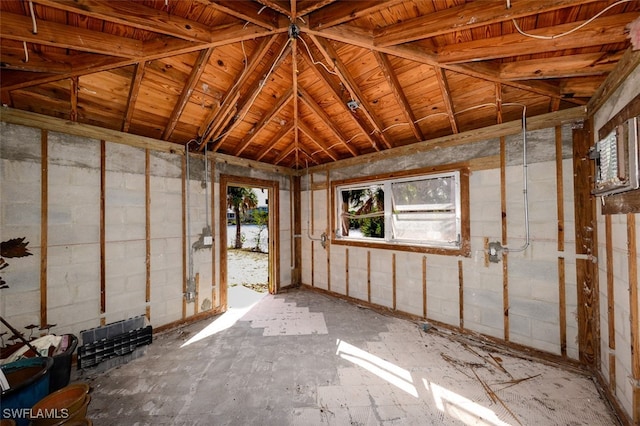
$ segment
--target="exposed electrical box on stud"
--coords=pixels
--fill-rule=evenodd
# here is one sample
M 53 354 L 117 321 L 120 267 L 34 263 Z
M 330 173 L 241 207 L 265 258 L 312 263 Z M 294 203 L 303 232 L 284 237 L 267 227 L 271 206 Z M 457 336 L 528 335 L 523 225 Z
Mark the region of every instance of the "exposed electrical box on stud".
M 502 258 L 504 248 L 500 242 L 493 242 L 489 243 L 488 251 L 489 255 L 489 262 L 494 263 L 499 263 Z
M 360 107 L 360 105 L 358 101 L 356 100 L 351 100 L 346 103 L 347 107 L 352 111 L 354 111 Z
M 322 233 L 320 240 L 322 247 L 326 249 L 328 238 L 328 237 L 326 233 Z

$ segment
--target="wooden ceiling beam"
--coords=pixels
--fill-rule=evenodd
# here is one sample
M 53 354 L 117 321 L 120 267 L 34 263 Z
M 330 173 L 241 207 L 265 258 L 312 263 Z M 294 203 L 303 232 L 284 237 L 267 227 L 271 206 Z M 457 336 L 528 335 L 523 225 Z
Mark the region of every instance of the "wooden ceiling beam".
M 218 109 L 214 109 L 211 113 L 205 120 L 199 130 L 198 135 L 203 136 L 203 142 L 209 141 L 216 131 L 216 123 L 219 123 L 225 117 L 227 117 L 233 106 L 238 101 L 240 94 L 240 90 L 246 83 L 249 78 L 252 77 L 257 68 L 279 36 L 280 35 L 273 35 L 270 37 L 265 37 L 251 54 L 247 60 L 245 67 L 239 76 L 235 79 L 236 83 L 226 93 Z M 200 148 L 202 150 L 205 144 L 203 143 Z
M 459 133 L 459 127 L 456 118 L 452 100 L 451 93 L 445 73 L 443 69 L 434 65 L 434 73 L 436 77 L 442 94 L 443 100 L 451 126 L 451 129 L 454 134 Z
M 293 90 L 289 89 L 280 99 L 276 105 L 262 118 L 242 140 L 238 145 L 236 149 L 233 153 L 233 155 L 238 156 L 254 141 L 258 133 L 277 115 L 282 111 L 293 98 Z
M 28 60 L 27 60 L 23 46 L 0 46 L 0 59 L 2 70 L 10 70 L 25 71 L 37 73 L 70 73 L 73 67 L 70 61 L 72 59 L 69 55 L 59 54 L 53 54 L 49 52 L 39 52 L 35 51 L 28 46 Z M 87 56 L 96 57 L 96 55 L 85 53 L 74 56 Z
M 202 42 L 211 42 L 211 28 L 196 21 L 183 18 L 179 16 L 170 14 L 165 11 L 145 6 L 139 2 L 121 1 L 72 0 L 32 0 L 33 2 L 49 7 L 122 25 L 171 36 L 191 41 Z
M 191 96 L 195 87 L 203 73 L 215 48 L 211 47 L 201 51 L 197 59 L 187 80 L 184 85 L 179 98 L 174 106 L 167 125 L 162 135 L 161 139 L 168 140 L 173 132 L 185 107 Z
M 285 1 L 269 0 L 258 0 L 259 3 L 263 5 L 267 8 L 272 10 L 285 16 L 290 17 L 291 11 L 289 3 Z M 235 2 L 233 2 L 235 6 Z
M 316 103 L 308 92 L 302 88 L 298 88 L 298 95 L 308 108 L 309 107 L 314 114 L 321 119 L 331 133 L 354 157 L 360 155 L 359 151 L 354 147 L 346 142 L 346 138 L 336 126 L 330 116 Z
M 477 78 L 493 82 L 498 82 L 508 86 L 545 96 L 560 98 L 579 105 L 585 104 L 579 100 L 569 99 L 564 99 L 557 88 L 547 85 L 537 85 L 530 82 L 526 84 L 515 81 L 507 81 L 501 80 L 496 72 L 486 72 L 483 64 L 453 64 L 439 63 L 435 55 L 426 52 L 422 49 L 409 45 L 382 47 L 373 45 L 371 33 L 351 26 L 340 26 L 318 31 L 303 27 L 303 32 L 338 41 L 351 44 L 372 51 L 377 51 L 432 66 L 438 66 L 444 69 Z
M 276 165 L 283 161 L 286 158 L 297 150 L 296 146 L 293 144 L 288 147 L 288 148 L 281 152 L 281 154 L 274 160 L 273 164 Z
M 223 144 L 226 139 L 231 133 L 243 120 L 257 97 L 263 89 L 266 83 L 265 79 L 256 78 L 249 88 L 243 94 L 238 103 L 238 112 L 229 123 L 222 131 L 213 137 L 219 141 L 215 144 L 216 149 Z M 287 46 L 279 57 L 275 56 L 272 58 L 272 62 L 268 63 L 265 69 L 277 68 L 286 58 L 290 52 L 291 48 L 289 44 Z
M 300 149 L 301 154 L 302 153 L 306 155 L 305 156 L 309 158 L 315 165 L 319 165 L 320 163 L 312 157 L 312 155 L 307 152 L 304 146 Z M 300 163 L 298 166 L 298 169 L 302 168 L 302 166 Z
M 513 3 L 509 10 L 504 0 L 474 2 L 452 7 L 374 30 L 374 44 L 378 46 L 390 46 L 433 37 L 440 35 L 479 27 L 519 18 L 569 7 L 582 5 L 597 0 L 520 0 Z
M 298 16 L 304 16 L 322 8 L 326 7 L 331 4 L 336 2 L 338 0 L 298 0 L 297 3 L 297 10 Z
M 3 77 L 2 91 L 9 91 L 52 82 L 69 78 L 113 69 L 136 64 L 143 61 L 151 61 L 181 54 L 190 53 L 211 47 L 219 47 L 233 42 L 225 40 L 221 32 L 213 43 L 198 44 L 176 39 L 165 38 L 144 44 L 144 54 L 129 58 L 95 55 L 95 60 L 85 55 L 72 55 L 86 59 L 86 62 L 79 63 L 73 62 L 72 71 L 68 73 L 47 75 L 31 73 L 24 73 L 13 78 L 10 73 L 3 72 Z M 237 42 L 262 37 L 266 35 L 276 36 L 282 32 L 271 32 L 253 27 L 252 31 L 239 33 L 242 29 L 241 24 L 232 29 L 234 34 L 240 34 L 232 38 Z M 0 25 L 0 37 L 3 37 L 2 32 L 4 27 Z M 0 17 L 4 18 L 6 14 L 2 13 Z
M 281 129 L 274 138 L 273 138 L 267 143 L 264 146 L 257 155 L 256 161 L 260 161 L 273 149 L 274 149 L 277 144 L 294 128 L 293 119 L 286 124 Z
M 634 50 L 630 46 L 625 52 L 615 68 L 607 77 L 592 97 L 587 105 L 587 111 L 590 116 L 603 106 L 615 91 L 636 68 L 640 66 L 640 50 Z
M 341 95 L 340 89 L 337 84 L 335 84 L 324 67 L 315 65 L 312 59 L 303 55 L 303 57 L 310 68 L 316 75 L 330 90 L 330 92 L 334 97 L 343 110 L 350 118 L 370 144 L 376 151 L 379 151 L 376 140 L 371 136 L 371 132 L 365 125 L 357 115 L 353 114 L 347 106 L 345 101 Z M 324 111 L 316 105 L 317 110 L 313 110 L 321 117 L 328 117 L 323 121 L 328 124 L 333 122 Z M 352 155 L 356 156 L 358 151 L 352 146 L 345 143 Z M 344 142 L 346 139 L 340 135 L 339 140 Z
M 135 66 L 135 72 L 131 82 L 127 103 L 126 111 L 124 115 L 123 123 L 121 128 L 123 132 L 128 132 L 132 117 L 135 110 L 135 106 L 139 93 L 146 66 L 146 62 L 142 61 Z
M 614 55 L 611 57 L 607 53 L 598 52 L 594 53 L 580 54 L 549 58 L 528 60 L 523 60 L 505 63 L 499 65 L 499 78 L 503 80 L 515 81 L 537 79 L 566 78 L 570 77 L 591 76 L 607 74 L 613 70 L 621 55 Z
M 308 26 L 315 29 L 327 28 L 344 23 L 373 14 L 383 9 L 386 9 L 402 2 L 404 0 L 363 0 L 359 1 L 339 1 L 309 14 L 308 19 Z
M 251 1 L 226 1 L 196 0 L 197 2 L 216 9 L 226 14 L 270 30 L 275 30 L 278 26 L 278 15 L 271 10 L 266 9 Z
M 406 96 L 389 60 L 385 54 L 374 51 L 373 53 L 385 77 L 408 124 L 418 141 L 424 140 L 424 136 L 419 126 L 415 123 L 416 119 L 409 102 Z
M 299 106 L 297 92 L 298 94 L 298 70 L 297 41 L 298 43 L 297 37 L 292 37 L 292 80 L 293 92 L 295 94 L 293 101 L 294 136 L 294 144 L 298 149 L 300 140 L 299 115 Z M 295 1 L 292 1 L 292 17 L 296 17 L 295 6 Z M 299 160 L 299 156 L 296 152 L 296 164 Z
M 356 109 L 361 111 L 373 128 L 374 131 L 385 145 L 387 149 L 393 147 L 382 130 L 383 128 L 382 124 L 369 108 L 367 104 L 366 99 L 355 80 L 343 62 L 342 62 L 333 46 L 324 39 L 310 35 L 310 37 L 326 58 L 330 59 L 330 62 L 334 64 L 334 69 L 342 83 L 352 95 L 354 100 L 359 101 L 360 107 Z
M 113 35 L 58 23 L 39 20 L 37 34 L 32 33 L 32 21 L 30 17 L 12 13 L 4 12 L 0 14 L 0 38 L 10 40 L 64 48 L 73 50 L 127 58 L 144 56 L 143 41 Z
M 499 124 L 503 123 L 503 106 L 502 87 L 501 83 L 495 83 L 496 114 L 496 118 L 497 124 Z
M 620 29 L 638 17 L 637 13 L 625 13 L 611 16 L 602 17 L 567 36 L 555 38 L 551 40 L 543 40 L 524 36 L 518 33 L 509 34 L 501 36 L 444 46 L 438 50 L 437 59 L 439 63 L 454 64 L 464 62 L 489 60 L 517 56 L 524 54 L 530 55 L 539 53 L 543 53 L 617 43 L 624 43 L 627 39 L 627 35 Z M 587 21 L 580 21 L 566 24 L 527 31 L 530 35 L 549 37 L 569 31 L 577 27 Z
M 328 156 L 334 161 L 338 160 L 337 156 L 331 152 L 331 148 L 327 144 L 322 141 L 318 139 L 316 133 L 303 122 L 301 120 L 298 124 L 298 128 L 316 145 Z

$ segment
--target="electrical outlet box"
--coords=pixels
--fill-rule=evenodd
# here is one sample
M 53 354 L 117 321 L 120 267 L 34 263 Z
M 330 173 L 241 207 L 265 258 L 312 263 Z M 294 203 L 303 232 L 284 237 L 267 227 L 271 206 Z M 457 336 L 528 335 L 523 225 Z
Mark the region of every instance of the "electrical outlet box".
M 203 245 L 206 246 L 211 246 L 213 243 L 213 237 L 211 236 L 204 236 L 203 239 Z

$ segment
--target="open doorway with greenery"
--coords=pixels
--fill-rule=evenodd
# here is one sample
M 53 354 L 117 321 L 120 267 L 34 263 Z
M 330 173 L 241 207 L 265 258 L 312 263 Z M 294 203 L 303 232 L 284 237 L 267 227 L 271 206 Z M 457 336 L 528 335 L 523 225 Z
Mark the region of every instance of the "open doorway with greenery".
M 225 301 L 228 288 L 236 286 L 243 286 L 254 291 L 274 293 L 277 291 L 277 263 L 276 240 L 278 235 L 276 218 L 278 186 L 277 182 L 259 180 L 233 176 L 221 176 L 221 225 L 221 268 L 222 289 Z

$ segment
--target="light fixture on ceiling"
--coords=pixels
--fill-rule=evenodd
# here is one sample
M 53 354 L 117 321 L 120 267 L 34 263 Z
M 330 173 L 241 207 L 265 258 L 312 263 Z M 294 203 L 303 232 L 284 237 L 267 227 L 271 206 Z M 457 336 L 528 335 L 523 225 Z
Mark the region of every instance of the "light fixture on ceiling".
M 288 30 L 289 37 L 293 39 L 298 39 L 298 38 L 300 34 L 300 30 L 298 26 L 294 23 L 291 23 Z
M 351 111 L 353 112 L 360 107 L 360 103 L 356 100 L 349 100 L 346 104 Z

